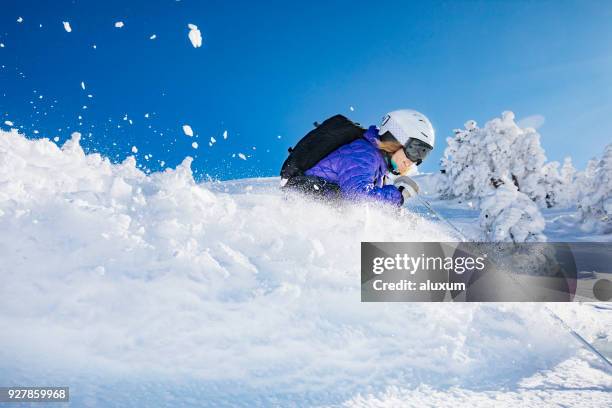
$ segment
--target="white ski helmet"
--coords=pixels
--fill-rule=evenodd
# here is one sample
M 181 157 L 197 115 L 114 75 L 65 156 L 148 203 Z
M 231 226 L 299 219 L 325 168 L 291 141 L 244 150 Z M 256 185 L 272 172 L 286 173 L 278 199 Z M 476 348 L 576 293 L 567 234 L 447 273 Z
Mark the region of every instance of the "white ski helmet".
M 409 109 L 403 109 L 390 112 L 383 117 L 379 131 L 380 136 L 389 131 L 403 146 L 412 138 L 419 140 L 427 144 L 433 149 L 435 141 L 435 131 L 431 123 L 427 117 L 421 113 L 417 111 Z

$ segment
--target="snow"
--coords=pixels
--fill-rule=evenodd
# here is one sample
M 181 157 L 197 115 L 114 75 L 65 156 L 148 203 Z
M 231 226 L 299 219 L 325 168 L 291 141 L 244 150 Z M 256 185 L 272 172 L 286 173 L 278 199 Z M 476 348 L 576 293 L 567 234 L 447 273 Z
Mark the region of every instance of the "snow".
M 188 36 L 194 48 L 198 48 L 202 46 L 202 38 L 201 33 L 197 26 L 194 24 L 189 23 L 191 24 L 188 24 L 189 31 Z
M 5 46 L 5 44 L 4 43 L 0 43 L 0 48 L 4 48 Z
M 84 91 L 86 88 L 84 81 L 81 81 L 81 87 Z
M 73 406 L 419 406 L 610 406 L 611 375 L 544 312 L 541 304 L 521 303 L 475 304 L 360 303 L 359 254 L 361 241 L 453 241 L 453 232 L 432 218 L 409 212 L 401 216 L 384 208 L 364 204 L 335 207 L 281 194 L 277 178 L 195 183 L 188 157 L 176 168 L 147 175 L 137 168 L 134 156 L 117 165 L 98 154 L 84 154 L 77 133 L 60 148 L 46 139 L 29 139 L 15 132 L 0 132 L 0 254 L 3 283 L 0 287 L 0 377 L 17 384 L 70 384 Z M 610 332 L 612 312 L 605 304 L 575 304 L 549 305 L 590 341 Z M 478 211 L 460 203 L 431 200 L 462 227 L 477 228 Z M 425 194 L 435 190 L 436 177 L 425 175 L 416 177 Z
M 23 18 L 22 17 L 18 17 L 17 20 L 18 23 L 22 23 L 23 22 Z
M 190 125 L 184 124 L 182 127 L 184 134 L 190 137 L 193 137 L 194 133 Z
M 14 126 L 14 123 L 12 121 L 6 120 L 5 120 L 4 124 L 8 126 Z
M 246 156 L 242 153 L 238 153 L 238 157 L 243 160 L 246 160 Z
M 73 31 L 72 30 L 71 26 L 69 22 L 64 21 L 63 24 L 65 31 L 69 33 Z
M 124 23 L 121 21 L 117 21 L 116 23 L 115 21 L 114 27 L 116 28 L 120 28 L 124 27 Z
M 196 149 L 198 148 L 198 144 L 197 142 L 193 142 L 192 144 L 192 148 Z
M 223 138 L 225 141 L 228 137 L 228 131 L 226 130 L 224 130 L 223 134 Z
M 455 387 L 445 390 L 439 390 L 430 386 L 420 386 L 413 389 L 407 389 L 394 386 L 377 395 L 358 396 L 344 403 L 344 407 L 357 408 L 380 408 L 391 407 L 424 408 L 428 407 L 435 408 L 473 407 L 487 408 L 491 407 L 502 408 L 531 407 L 565 407 L 569 406 L 595 408 L 607 406 L 612 402 L 609 391 L 603 390 L 586 391 L 580 388 L 559 390 L 557 383 L 551 388 L 545 387 L 530 389 L 525 387 L 515 391 L 504 391 L 500 392 L 488 390 L 476 391 Z
M 131 151 L 133 152 L 131 153 L 136 153 L 138 152 L 138 148 L 136 146 L 132 146 Z
M 152 34 L 149 38 L 151 40 L 153 40 L 157 38 L 156 34 Z
M 216 143 L 216 139 L 215 138 L 211 136 L 210 139 L 210 143 L 212 144 Z

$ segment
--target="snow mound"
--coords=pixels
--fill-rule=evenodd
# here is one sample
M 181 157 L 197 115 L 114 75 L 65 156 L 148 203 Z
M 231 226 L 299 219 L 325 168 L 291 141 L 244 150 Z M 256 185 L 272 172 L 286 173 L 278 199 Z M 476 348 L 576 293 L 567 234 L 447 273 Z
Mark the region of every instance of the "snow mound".
M 450 239 L 441 227 L 411 213 L 401 218 L 388 211 L 363 204 L 336 208 L 280 194 L 276 178 L 219 183 L 198 184 L 193 180 L 188 157 L 175 169 L 147 175 L 136 168 L 133 156 L 116 165 L 98 154 L 84 154 L 77 133 L 60 148 L 48 139 L 30 140 L 14 131 L 0 133 L 0 274 L 3 283 L 0 287 L 0 384 L 71 384 L 71 401 L 80 406 L 101 402 L 106 406 L 290 405 L 291 400 L 305 405 L 341 403 L 360 393 L 374 393 L 394 385 L 416 387 L 425 384 L 466 387 L 507 386 L 578 355 L 570 336 L 548 321 L 538 305 L 420 304 L 360 303 L 360 241 L 438 241 Z M 578 316 L 592 316 L 586 304 Z M 107 390 L 118 400 L 101 399 Z M 606 321 L 592 324 L 603 331 Z

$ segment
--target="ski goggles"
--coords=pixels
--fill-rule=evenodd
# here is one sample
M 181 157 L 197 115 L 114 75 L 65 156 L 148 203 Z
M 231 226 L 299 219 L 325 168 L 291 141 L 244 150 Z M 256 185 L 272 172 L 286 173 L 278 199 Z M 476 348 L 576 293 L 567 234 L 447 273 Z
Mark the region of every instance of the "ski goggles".
M 416 164 L 417 166 L 420 165 L 432 149 L 430 145 L 418 139 L 410 138 L 403 147 L 405 153 L 408 159 Z

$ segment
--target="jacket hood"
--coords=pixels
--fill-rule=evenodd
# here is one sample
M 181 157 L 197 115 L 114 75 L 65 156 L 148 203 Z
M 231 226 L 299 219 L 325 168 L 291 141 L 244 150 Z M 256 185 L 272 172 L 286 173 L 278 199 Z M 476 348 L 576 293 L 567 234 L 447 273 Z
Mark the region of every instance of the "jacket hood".
M 373 125 L 372 125 L 365 131 L 363 137 L 369 142 L 377 148 L 378 148 L 378 142 L 380 138 L 377 127 Z

